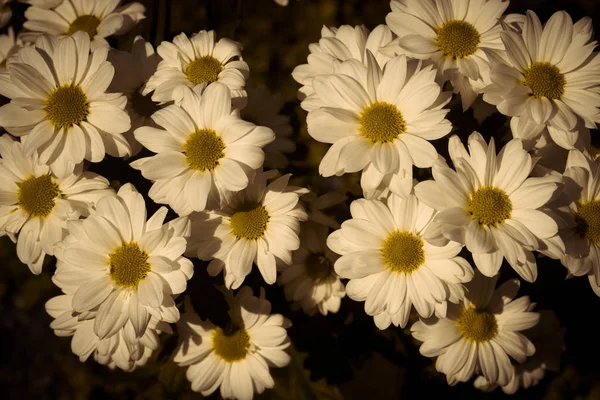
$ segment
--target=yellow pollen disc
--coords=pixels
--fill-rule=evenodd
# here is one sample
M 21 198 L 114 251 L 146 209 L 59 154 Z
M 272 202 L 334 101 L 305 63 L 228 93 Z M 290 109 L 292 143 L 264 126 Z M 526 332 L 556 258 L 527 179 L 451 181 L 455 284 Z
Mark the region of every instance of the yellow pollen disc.
M 584 237 L 594 244 L 600 247 L 600 200 L 596 200 L 585 203 L 580 206 L 575 214 L 576 232 L 579 236 Z
M 118 286 L 129 288 L 136 288 L 139 284 L 148 274 L 151 270 L 151 266 L 148 261 L 149 256 L 145 251 L 141 250 L 137 243 L 136 242 L 126 243 L 117 248 L 109 257 L 110 271 L 110 277 Z
M 508 196 L 503 190 L 493 187 L 485 187 L 479 189 L 474 192 L 467 202 L 466 212 L 470 215 L 471 218 L 481 225 L 494 226 L 503 222 L 511 217 L 512 208 L 512 204 Z
M 307 258 L 305 266 L 307 276 L 313 280 L 318 281 L 323 280 L 329 278 L 332 273 L 334 269 L 333 263 L 322 253 L 311 253 Z
M 17 192 L 18 203 L 22 210 L 32 217 L 47 217 L 51 212 L 55 205 L 55 200 L 60 194 L 60 189 L 57 183 L 55 183 L 49 175 L 43 175 L 39 177 L 32 176 L 22 181 L 18 185 L 18 194 Z
M 93 39 L 97 33 L 97 29 L 101 21 L 100 19 L 95 16 L 91 15 L 83 15 L 76 18 L 71 24 L 68 29 L 67 34 L 72 35 L 78 31 L 82 31 L 87 32 L 91 39 Z
M 589 145 L 591 146 L 586 147 L 586 149 L 593 160 L 597 160 L 600 156 L 600 148 L 593 145 Z
M 436 30 L 436 36 L 434 40 L 435 44 L 440 50 L 444 57 L 455 59 L 462 59 L 474 54 L 477 50 L 480 43 L 480 35 L 476 28 L 471 24 L 465 21 L 459 20 L 452 20 L 444 23 Z
M 238 211 L 233 214 L 230 218 L 230 224 L 233 235 L 240 239 L 244 238 L 245 239 L 256 240 L 262 237 L 266 231 L 268 222 L 270 218 L 268 211 L 260 204 L 249 203 L 241 206 Z
M 47 119 L 51 122 L 54 127 L 61 129 L 65 128 L 67 129 L 86 120 L 90 112 L 90 105 L 86 95 L 79 85 L 72 85 L 70 84 L 59 87 L 52 91 L 46 101 L 44 109 Z
M 186 156 L 186 160 L 191 169 L 201 171 L 212 171 L 219 165 L 219 161 L 224 155 L 225 146 L 223 140 L 218 136 L 214 130 L 202 129 L 191 134 L 183 146 L 183 150 Z
M 498 332 L 498 326 L 496 318 L 493 313 L 483 310 L 479 310 L 472 306 L 464 309 L 456 322 L 459 331 L 463 337 L 470 341 L 479 343 L 482 342 L 486 342 L 494 338 Z
M 184 72 L 190 82 L 195 83 L 193 84 L 209 83 L 217 81 L 219 73 L 223 70 L 222 64 L 216 59 L 210 56 L 202 56 L 189 63 L 185 68 Z
M 151 100 L 152 93 L 145 96 L 140 93 L 137 89 L 131 96 L 129 100 L 132 108 L 138 115 L 145 117 L 149 117 L 153 114 L 160 109 L 159 104 Z
M 531 66 L 526 69 L 524 73 L 524 78 L 522 83 L 531 89 L 533 97 L 538 98 L 545 97 L 549 99 L 559 99 L 563 96 L 566 84 L 566 80 L 564 76 L 556 66 L 548 62 L 534 62 Z
M 388 236 L 384 241 L 381 251 L 386 266 L 394 272 L 410 274 L 419 268 L 425 261 L 425 254 L 423 248 L 424 243 L 420 237 L 407 231 L 395 231 Z
M 364 109 L 360 116 L 360 125 L 359 130 L 362 136 L 370 140 L 372 144 L 379 143 L 390 143 L 406 130 L 406 124 L 401 112 L 395 105 L 385 102 L 377 102 L 370 105 Z
M 245 359 L 250 347 L 250 337 L 246 330 L 243 328 L 236 329 L 231 332 L 225 331 L 219 327 L 217 327 L 212 335 L 212 343 L 215 354 L 224 361 L 231 363 Z

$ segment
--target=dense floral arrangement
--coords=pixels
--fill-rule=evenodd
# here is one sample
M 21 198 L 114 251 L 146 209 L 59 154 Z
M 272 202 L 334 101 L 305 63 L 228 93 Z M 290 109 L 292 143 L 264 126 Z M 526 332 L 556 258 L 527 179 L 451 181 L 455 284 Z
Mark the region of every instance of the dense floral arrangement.
M 325 187 L 299 186 L 287 169 L 296 145 L 289 116 L 283 115 L 281 98 L 250 80 L 252 65 L 246 62 L 241 44 L 208 30 L 179 34 L 155 47 L 138 35 L 129 49 L 111 47 L 111 37 L 126 34 L 145 17 L 145 7 L 140 3 L 98 0 L 28 0 L 22 30 L 0 36 L 0 93 L 7 101 L 0 108 L 0 125 L 6 132 L 0 138 L 0 234 L 13 240 L 19 260 L 38 276 L 52 256 L 56 258 L 52 281 L 63 293 L 45 302 L 55 335 L 71 338 L 71 350 L 82 362 L 90 358 L 110 368 L 133 371 L 149 363 L 165 335 L 177 337 L 171 360 L 184 372 L 192 390 L 206 396 L 218 391 L 223 398 L 249 399 L 275 385 L 271 370 L 288 366 L 292 344 L 287 330 L 295 322 L 263 289 L 278 284 L 294 309 L 309 316 L 337 314 L 343 302 L 364 302 L 364 311 L 378 330 L 404 328 L 449 385 L 472 381 L 477 389 L 510 393 L 535 385 L 560 365 L 564 331 L 552 310 L 539 310 L 528 296 L 518 296 L 521 281 L 533 283 L 543 271 L 536 265 L 540 255 L 563 265 L 565 277 L 586 276 L 592 291 L 600 297 L 600 161 L 590 133 L 600 122 L 600 63 L 590 17 L 575 21 L 563 10 L 543 22 L 534 11 L 507 15 L 508 0 L 392 0 L 385 22 L 371 30 L 363 26 L 322 27 L 320 40 L 310 45 L 307 60 L 292 72 L 310 138 L 328 146 L 317 167 L 320 175 L 338 183 Z M 482 130 L 461 138 L 447 117 L 451 101 L 458 101 L 462 110 L 507 116 L 510 134 L 499 142 Z M 200 267 L 205 281 L 229 310 L 216 321 L 196 311 L 187 285 Z M 111 159 L 139 173 L 136 181 L 112 182 L 90 169 Z M 362 193 L 351 193 L 340 184 L 347 175 L 356 178 Z M 11 10 L 3 4 L 0 25 L 10 24 Z M 500 272 L 511 268 L 518 278 L 500 280 Z

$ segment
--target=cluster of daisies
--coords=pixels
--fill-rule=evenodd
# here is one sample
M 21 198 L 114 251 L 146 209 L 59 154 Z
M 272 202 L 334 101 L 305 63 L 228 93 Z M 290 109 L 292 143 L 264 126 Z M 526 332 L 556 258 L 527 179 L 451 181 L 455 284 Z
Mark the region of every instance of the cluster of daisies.
M 539 383 L 547 369 L 556 369 L 562 348 L 561 326 L 551 311 L 536 312 L 528 296 L 517 297 L 518 278 L 496 285 L 504 260 L 527 283 L 537 280 L 536 252 L 560 261 L 572 276 L 587 275 L 593 291 L 600 296 L 600 164 L 589 133 L 600 121 L 600 62 L 589 17 L 575 23 L 561 10 L 543 25 L 535 13 L 504 15 L 508 0 L 393 0 L 385 23 L 370 31 L 362 26 L 323 27 L 319 43 L 310 44 L 307 62 L 293 70 L 311 138 L 331 145 L 318 168 L 324 178 L 358 173 L 364 197 L 350 202 L 350 218 L 340 224 L 326 209 L 346 205 L 347 197 L 333 191 L 321 196 L 289 184 L 290 174 L 280 174 L 295 148 L 289 118 L 281 114 L 282 98 L 249 81 L 249 70 L 239 43 L 203 30 L 190 36 L 183 33 L 155 48 L 138 36 L 128 52 L 110 47 L 107 37 L 126 33 L 145 17 L 142 4 L 99 0 L 29 0 L 22 32 L 0 35 L 0 94 L 8 100 L 0 109 L 0 125 L 6 132 L 0 139 L 0 233 L 15 242 L 18 257 L 35 274 L 41 273 L 47 255 L 57 257 L 53 281 L 64 293 L 45 303 L 56 335 L 72 337 L 72 351 L 83 361 L 91 356 L 99 363 L 129 371 L 146 363 L 160 344 L 159 335 L 176 325 L 180 340 L 174 361 L 184 368 L 193 390 L 208 395 L 219 389 L 224 398 L 249 399 L 275 384 L 268 369 L 289 364 L 288 318 L 272 312 L 263 288 L 257 293 L 243 283 L 254 268 L 267 285 L 278 283 L 293 306 L 310 315 L 336 313 L 344 297 L 363 302 L 378 329 L 411 324 L 410 333 L 450 384 L 473 380 L 478 389 L 510 392 Z M 464 110 L 488 104 L 510 118 L 511 135 L 498 150 L 493 139 L 474 131 L 464 145 L 446 117 L 453 97 L 460 98 Z M 210 276 L 222 276 L 230 320 L 225 327 L 199 317 L 183 293 L 194 272 L 193 258 L 204 261 Z M 108 156 L 123 159 L 123 167 L 137 169 L 152 185 L 146 197 L 163 207 L 148 217 L 145 197 L 130 183 L 115 184 L 88 170 Z M 0 24 L 11 19 L 2 1 Z M 448 149 L 449 160 L 437 153 L 441 145 Z M 424 172 L 433 179 L 416 181 Z M 168 207 L 178 215 L 168 218 Z

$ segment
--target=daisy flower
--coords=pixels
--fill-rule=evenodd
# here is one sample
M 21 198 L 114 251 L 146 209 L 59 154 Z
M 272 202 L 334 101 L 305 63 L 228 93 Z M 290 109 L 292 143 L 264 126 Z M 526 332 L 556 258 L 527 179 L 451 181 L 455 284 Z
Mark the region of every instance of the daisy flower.
M 435 164 L 432 170 L 434 180 L 419 183 L 414 190 L 418 198 L 439 212 L 436 217 L 444 237 L 464 244 L 472 254 L 476 265 L 485 276 L 491 277 L 497 274 L 504 257 L 522 278 L 530 283 L 537 279 L 537 264 L 532 251 L 539 247 L 538 240 L 555 236 L 558 231 L 557 223 L 550 216 L 539 210 L 561 190 L 560 177 L 553 175 L 541 177 L 529 177 L 534 165 L 532 158 L 523 148 L 520 139 L 512 139 L 497 156 L 493 139 L 487 144 L 479 133 L 475 132 L 468 137 L 469 153 L 456 135 L 450 138 L 449 151 L 455 170 L 440 162 Z
M 216 276 L 223 270 L 226 288 L 236 289 L 241 286 L 245 278 L 251 271 L 254 262 L 268 285 L 276 281 L 276 270 L 290 265 L 292 261 L 291 253 L 299 248 L 300 242 L 298 235 L 300 228 L 300 222 L 307 219 L 306 213 L 299 203 L 299 196 L 307 191 L 298 187 L 288 186 L 290 174 L 281 177 L 267 184 L 267 180 L 275 177 L 276 171 L 258 173 L 253 182 L 244 190 L 233 195 L 230 200 L 217 211 L 190 215 L 192 226 L 192 238 L 188 247 L 188 254 L 195 254 L 199 259 L 207 261 L 212 260 L 208 266 L 209 275 Z
M 137 36 L 134 41 L 131 52 L 120 51 L 112 48 L 108 55 L 108 59 L 115 68 L 115 75 L 108 91 L 116 93 L 123 93 L 127 98 L 126 110 L 131 118 L 131 128 L 124 135 L 132 149 L 132 156 L 138 154 L 143 147 L 134 137 L 134 131 L 138 128 L 144 126 L 158 127 L 150 117 L 161 107 L 151 99 L 151 94 L 143 95 L 142 93 L 148 80 L 155 72 L 160 61 L 160 57 L 155 52 L 152 44 L 145 41 L 141 36 Z
M 229 192 L 236 192 L 244 189 L 252 179 L 256 169 L 260 168 L 264 159 L 263 147 L 274 139 L 273 131 L 266 127 L 260 127 L 240 119 L 238 111 L 232 109 L 230 91 L 224 84 L 216 82 L 208 86 L 201 95 L 187 87 L 180 105 L 172 105 L 156 112 L 152 117 L 155 123 L 164 129 L 149 127 L 138 128 L 134 134 L 137 140 L 156 155 L 134 161 L 130 166 L 141 171 L 144 177 L 155 182 L 148 194 L 157 204 L 169 204 L 179 215 L 187 215 L 194 211 L 201 211 L 207 208 L 217 208 Z
M 289 162 L 285 154 L 292 153 L 296 150 L 296 146 L 294 142 L 290 137 L 293 132 L 290 122 L 290 117 L 281 113 L 283 106 L 283 100 L 280 93 L 271 93 L 265 85 L 255 86 L 251 83 L 247 87 L 248 98 L 246 106 L 241 110 L 240 114 L 242 119 L 260 126 L 265 126 L 271 129 L 275 134 L 275 140 L 264 148 L 265 156 L 264 166 L 268 168 L 285 168 Z
M 81 314 L 72 310 L 72 295 L 63 295 L 49 299 L 45 306 L 47 312 L 54 319 L 50 325 L 56 335 L 62 337 L 73 337 L 71 344 L 72 352 L 79 357 L 80 361 L 85 362 L 91 354 L 97 362 L 112 369 L 117 367 L 125 371 L 129 372 L 145 364 L 152 354 L 159 346 L 158 335 L 162 332 L 172 333 L 170 326 L 164 322 L 160 322 L 155 317 L 151 318 L 147 328 L 141 337 L 136 337 L 132 322 L 129 322 L 115 334 L 106 338 L 99 338 L 94 331 L 94 318 L 96 312 Z
M 151 317 L 174 324 L 179 318 L 179 313 L 172 296 L 182 293 L 193 273 L 193 263 L 182 256 L 189 236 L 189 223 L 186 218 L 180 218 L 163 225 L 167 210 L 164 206 L 147 220 L 144 199 L 131 184 L 125 184 L 119 190 L 116 197 L 103 197 L 96 203 L 96 212 L 82 221 L 71 222 L 67 225 L 70 234 L 56 252 L 57 268 L 52 281 L 67 294 L 72 294 L 72 310 L 78 313 L 96 312 L 92 331 L 101 339 L 113 336 L 130 321 L 136 338 L 143 337 Z
M 382 70 L 369 52 L 369 64 L 368 69 L 351 60 L 344 62 L 340 68 L 346 73 L 316 76 L 313 80 L 314 96 L 318 96 L 326 106 L 309 112 L 307 117 L 308 131 L 313 138 L 320 142 L 333 144 L 320 162 L 319 173 L 326 177 L 362 171 L 361 184 L 364 191 L 375 190 L 387 174 L 394 175 L 389 188 L 396 194 L 406 196 L 412 188 L 412 170 L 414 165 L 420 168 L 430 168 L 439 155 L 429 140 L 439 139 L 450 132 L 451 124 L 445 117 L 448 111 L 441 108 L 451 99 L 451 93 L 442 93 L 440 87 L 435 81 L 436 71 L 430 66 L 421 69 L 421 63 L 415 60 L 407 61 L 406 56 L 398 56 L 389 61 Z
M 180 367 L 187 367 L 186 377 L 191 383 L 192 390 L 207 396 L 219 389 L 221 396 L 226 399 L 233 398 L 243 400 L 251 400 L 255 393 L 262 393 L 267 388 L 273 388 L 274 381 L 269 372 L 269 367 L 285 367 L 290 361 L 290 356 L 284 351 L 290 344 L 286 330 L 292 324 L 280 314 L 271 314 L 271 303 L 265 297 L 262 288 L 260 298 L 253 295 L 250 287 L 245 287 L 238 291 L 230 306 L 230 322 L 226 328 L 216 326 L 207 320 L 203 322 L 195 312 L 184 313 L 179 324 L 183 340 L 175 355 L 174 360 Z
M 529 10 L 521 33 L 509 28 L 500 33 L 508 56 L 492 68 L 491 75 L 492 85 L 485 89 L 484 100 L 495 105 L 501 113 L 510 117 L 519 117 L 518 128 L 521 132 L 541 132 L 544 127 L 548 128 L 552 140 L 562 147 L 569 149 L 576 148 L 583 149 L 590 141 L 588 129 L 595 128 L 600 119 L 600 94 L 598 90 L 600 79 L 600 58 L 595 50 L 596 42 L 591 39 L 593 31 L 589 19 L 583 19 L 574 25 L 569 14 L 563 11 L 556 12 L 543 27 L 536 14 Z
M 490 61 L 489 55 L 498 57 L 497 53 L 504 49 L 500 36 L 501 31 L 500 18 L 509 5 L 509 1 L 495 0 L 470 1 L 460 0 L 439 1 L 433 0 L 391 0 L 392 12 L 386 17 L 386 21 L 392 31 L 398 35 L 398 44 L 408 56 L 435 62 L 440 71 L 453 84 L 455 91 L 460 93 L 464 111 L 469 108 L 483 87 L 482 80 L 489 79 Z
M 141 20 L 145 18 L 145 8 L 142 4 L 135 2 L 119 7 L 121 0 L 93 0 L 79 1 L 63 0 L 58 6 L 50 8 L 54 4 L 35 4 L 39 3 L 49 3 L 45 1 L 31 1 L 33 5 L 26 10 L 24 28 L 30 31 L 24 34 L 23 40 L 33 42 L 40 36 L 44 34 L 61 37 L 70 36 L 79 31 L 86 32 L 91 41 L 92 49 L 108 44 L 106 38 L 113 35 L 121 35 L 128 32 Z
M 46 253 L 53 256 L 56 245 L 64 239 L 68 220 L 77 220 L 81 216 L 87 216 L 92 206 L 102 197 L 113 193 L 106 179 L 94 173 L 82 171 L 82 165 L 78 165 L 73 173 L 63 178 L 59 178 L 50 171 L 48 166 L 40 162 L 36 152 L 30 157 L 25 155 L 22 144 L 6 134 L 0 137 L 0 176 L 0 232 L 7 235 L 17 244 L 16 248 L 19 259 L 28 266 L 33 274 L 40 274 Z
M 0 108 L 0 124 L 10 133 L 21 138 L 25 155 L 29 158 L 34 152 L 39 151 L 40 162 L 49 164 L 53 172 L 60 177 L 67 177 L 76 165 L 85 159 L 94 162 L 102 161 L 106 153 L 120 158 L 131 153 L 131 149 L 122 134 L 130 128 L 130 118 L 124 110 L 126 99 L 123 95 L 105 93 L 112 79 L 114 68 L 106 59 L 109 47 L 103 46 L 90 53 L 89 37 L 81 32 L 69 37 L 58 39 L 43 37 L 33 46 L 26 46 L 18 52 L 8 65 L 9 81 L 4 80 L 0 86 L 0 94 L 11 99 L 10 103 Z
M 379 65 L 383 67 L 390 57 L 380 52 L 381 48 L 385 46 L 393 39 L 393 35 L 387 25 L 380 25 L 371 32 L 363 25 L 353 27 L 348 25 L 343 25 L 338 28 L 330 28 L 323 26 L 321 33 L 321 38 L 318 43 L 309 44 L 310 53 L 307 59 L 307 64 L 298 65 L 292 73 L 293 78 L 303 86 L 299 89 L 298 96 L 300 100 L 304 100 L 314 92 L 312 80 L 319 75 L 335 73 L 334 67 L 337 63 L 351 59 L 355 59 L 367 66 L 367 50 L 373 54 Z M 307 111 L 311 111 L 317 107 L 309 99 L 301 103 L 301 107 Z
M 569 223 L 566 229 L 561 229 L 559 233 L 565 244 L 565 253 L 561 260 L 562 264 L 568 269 L 569 273 L 575 276 L 581 276 L 586 275 L 595 294 L 600 296 L 600 163 L 576 150 L 572 150 L 569 154 L 564 175 L 566 180 L 565 192 L 568 196 L 566 211 L 566 218 Z
M 387 203 L 377 200 L 360 199 L 353 202 L 350 208 L 352 219 L 345 221 L 339 230 L 332 233 L 327 240 L 328 247 L 342 256 L 334 263 L 335 271 L 343 278 L 350 279 L 346 288 L 347 296 L 356 301 L 365 301 L 365 312 L 375 317 L 376 325 L 383 330 L 392 323 L 397 326 L 406 327 L 412 304 L 422 317 L 430 317 L 434 312 L 437 304 L 446 302 L 450 296 L 449 285 L 467 282 L 473 278 L 473 270 L 467 261 L 457 256 L 462 247 L 459 243 L 446 241 L 445 245 L 437 246 L 436 233 L 430 224 L 435 212 L 412 195 L 402 198 L 391 194 Z
M 527 389 L 536 385 L 545 377 L 546 371 L 558 371 L 560 367 L 560 357 L 561 353 L 564 349 L 564 339 L 565 329 L 560 327 L 560 322 L 552 311 L 546 310 L 540 312 L 540 319 L 538 324 L 522 333 L 527 337 L 530 338 L 536 349 L 535 354 L 527 359 L 526 363 L 514 365 L 515 371 L 514 376 L 507 385 L 501 387 L 503 392 L 510 395 L 515 394 L 519 388 Z M 474 386 L 479 389 L 486 392 L 492 391 L 499 386 L 495 383 L 491 383 L 483 376 L 479 376 L 474 381 Z M 530 304 L 530 312 L 533 308 L 535 303 Z
M 242 107 L 245 103 L 246 92 L 244 88 L 249 71 L 248 65 L 241 58 L 242 45 L 229 39 L 223 38 L 216 42 L 216 35 L 214 31 L 206 31 L 202 30 L 188 38 L 186 34 L 182 33 L 174 38 L 172 43 L 164 41 L 158 46 L 157 51 L 162 59 L 155 74 L 149 79 L 142 94 L 146 95 L 153 91 L 152 99 L 157 102 L 165 103 L 170 101 L 181 102 L 185 87 L 204 87 L 213 82 L 219 82 L 226 85 L 229 89 L 236 106 Z
M 438 357 L 435 364 L 438 372 L 444 373 L 449 384 L 453 385 L 459 382 L 466 382 L 477 372 L 481 372 L 487 381 L 503 386 L 507 385 L 514 377 L 515 372 L 510 360 L 509 356 L 521 364 L 536 351 L 531 341 L 520 332 L 535 326 L 538 322 L 540 315 L 530 309 L 530 300 L 527 295 L 514 300 L 520 285 L 518 280 L 509 280 L 494 291 L 497 278 L 487 278 L 476 272 L 475 279 L 466 285 L 465 299 L 458 304 L 448 304 L 447 317 L 421 320 L 412 325 L 411 332 L 414 338 L 422 343 L 420 353 L 427 357 Z
M 304 312 L 312 316 L 318 312 L 324 315 L 338 312 L 342 300 L 345 295 L 344 285 L 334 270 L 334 264 L 339 257 L 328 248 L 326 242 L 329 229 L 325 226 L 307 222 L 301 229 L 301 243 L 300 248 L 292 253 L 292 265 L 284 270 L 277 282 L 284 287 L 285 296 L 288 300 L 300 305 Z

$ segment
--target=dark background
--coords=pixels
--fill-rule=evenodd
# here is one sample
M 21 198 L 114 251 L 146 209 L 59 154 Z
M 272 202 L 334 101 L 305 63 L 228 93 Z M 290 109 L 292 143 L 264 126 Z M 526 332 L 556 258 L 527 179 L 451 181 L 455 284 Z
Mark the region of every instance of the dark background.
M 291 0 L 289 7 L 279 7 L 271 0 L 145 0 L 147 18 L 129 34 L 110 43 L 122 49 L 128 49 L 136 33 L 157 45 L 183 31 L 189 35 L 203 29 L 215 29 L 219 37 L 229 37 L 244 44 L 243 56 L 250 66 L 252 79 L 282 93 L 286 102 L 283 112 L 292 117 L 298 151 L 289 157 L 292 162 L 287 171 L 295 173 L 295 184 L 308 187 L 319 193 L 335 190 L 349 194 L 351 199 L 361 194 L 356 174 L 335 181 L 318 178 L 317 166 L 327 147 L 310 139 L 306 133 L 305 117 L 296 100 L 297 85 L 289 75 L 295 66 L 306 62 L 309 43 L 319 41 L 321 25 L 364 24 L 371 29 L 384 22 L 390 3 L 384 0 Z M 498 390 L 490 394 L 478 392 L 469 382 L 448 388 L 444 376 L 436 372 L 431 359 L 421 356 L 407 329 L 391 328 L 380 332 L 363 310 L 363 304 L 344 298 L 339 314 L 310 317 L 290 309 L 279 286 L 267 287 L 267 297 L 273 304 L 273 310 L 289 317 L 295 323 L 289 332 L 293 342 L 292 363 L 287 368 L 272 370 L 277 386 L 259 397 L 267 399 L 407 399 L 440 396 L 481 399 L 506 397 Z M 177 335 L 162 335 L 163 345 L 148 365 L 131 373 L 113 371 L 90 360 L 82 364 L 70 351 L 70 339 L 56 337 L 49 327 L 50 320 L 43 303 L 60 292 L 50 281 L 55 260 L 48 258 L 41 276 L 34 276 L 16 258 L 14 245 L 4 237 L 0 242 L 0 396 L 8 399 L 201 398 L 199 394 L 191 392 L 183 370 L 169 361 L 177 343 Z M 597 327 L 600 301 L 593 293 L 586 278 L 565 280 L 566 269 L 557 262 L 539 257 L 539 277 L 535 284 L 522 283 L 521 294 L 529 294 L 540 309 L 554 310 L 566 332 L 566 350 L 562 356 L 560 372 L 548 374 L 538 387 L 517 393 L 516 398 L 565 399 L 600 399 L 600 332 Z M 226 307 L 221 294 L 214 286 L 222 283 L 222 278 L 209 278 L 204 264 L 196 262 L 195 274 L 188 284 L 188 294 L 201 316 L 221 325 L 226 322 Z M 512 2 L 507 12 L 520 12 L 532 8 L 544 22 L 553 12 L 564 9 L 576 20 L 588 14 L 597 24 L 600 16 L 600 4 L 594 0 L 553 1 L 523 0 Z M 449 117 L 455 127 L 453 132 L 464 138 L 475 129 L 502 142 L 507 134 L 506 119 L 497 114 L 481 121 L 474 118 L 472 109 L 463 114 L 458 103 L 453 100 Z M 90 167 L 116 184 L 131 182 L 144 194 L 150 186 L 123 160 L 109 158 L 101 164 Z M 246 280 L 256 291 L 261 285 L 260 275 L 253 272 Z M 23 4 L 15 4 L 15 26 L 22 24 Z M 340 222 L 348 217 L 347 208 L 343 206 L 333 210 Z M 510 266 L 504 265 L 501 280 L 515 276 Z M 445 153 L 446 140 L 439 140 L 438 151 Z M 149 205 L 150 212 L 157 209 L 157 205 Z

